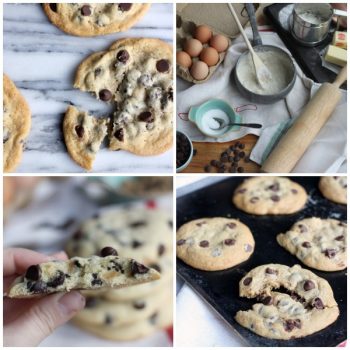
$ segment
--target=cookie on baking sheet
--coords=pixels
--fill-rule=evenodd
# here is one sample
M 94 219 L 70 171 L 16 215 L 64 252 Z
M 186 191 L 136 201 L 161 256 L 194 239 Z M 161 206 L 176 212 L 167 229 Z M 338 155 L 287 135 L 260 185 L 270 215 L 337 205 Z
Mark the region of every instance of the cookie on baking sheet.
M 12 298 L 31 298 L 57 292 L 65 292 L 76 289 L 120 288 L 148 282 L 156 280 L 160 278 L 160 274 L 154 269 L 147 267 L 133 259 L 123 258 L 118 257 L 116 250 L 110 247 L 105 247 L 101 252 L 101 256 L 94 256 L 86 258 L 75 257 L 66 261 L 52 261 L 30 266 L 24 275 L 17 278 L 12 284 L 7 295 Z
M 143 17 L 150 7 L 150 4 L 134 3 L 91 3 L 87 4 L 81 3 L 51 3 L 49 4 L 43 4 L 44 11 L 52 23 L 65 32 L 69 34 L 80 36 L 95 36 L 124 31 L 132 26 Z
M 95 159 L 97 153 L 104 139 L 107 135 L 108 124 L 109 120 L 106 118 L 96 118 L 89 115 L 85 112 L 81 112 L 76 108 L 70 105 L 65 115 L 63 123 L 63 133 L 68 152 L 74 161 L 82 167 L 88 170 L 92 170 L 92 165 Z
M 250 214 L 263 215 L 271 214 L 276 215 L 289 214 L 294 213 L 302 209 L 305 205 L 307 201 L 307 194 L 304 188 L 298 184 L 285 177 L 265 176 L 261 177 L 252 177 L 246 180 L 236 188 L 233 197 L 233 202 L 236 207 Z
M 9 77 L 4 74 L 3 77 L 3 166 L 4 172 L 10 172 L 15 170 L 21 159 L 23 150 L 24 142 L 29 133 L 31 125 L 31 113 L 28 105 L 23 97 L 13 82 L 11 81 Z
M 327 281 L 319 277 L 310 271 L 302 268 L 298 265 L 291 267 L 278 264 L 266 264 L 255 268 L 242 278 L 239 284 L 239 292 L 241 297 L 258 298 L 258 303 L 253 305 L 253 309 L 246 311 L 238 311 L 235 318 L 238 323 L 255 333 L 267 338 L 284 340 L 303 337 L 312 334 L 325 328 L 334 322 L 339 317 L 339 310 L 333 295 L 332 289 Z M 282 287 L 287 289 L 289 293 L 271 291 Z
M 309 218 L 298 221 L 294 224 L 288 232 L 284 233 L 280 233 L 277 237 L 278 243 L 294 255 L 306 265 L 312 268 L 324 271 L 336 271 L 345 269 L 347 265 L 347 224 L 334 219 Z
M 178 258 L 179 258 L 189 265 L 201 270 L 212 271 L 227 269 L 247 260 L 254 251 L 255 241 L 249 228 L 238 220 L 220 217 L 214 218 L 204 218 L 191 221 L 180 227 L 176 237 L 177 245 L 176 249 Z
M 321 178 L 319 184 L 319 188 L 323 196 L 328 199 L 334 202 L 342 204 L 347 204 L 347 176 L 325 176 Z
M 120 326 L 100 325 L 92 325 L 88 323 L 80 321 L 73 321 L 77 326 L 94 334 L 102 338 L 117 341 L 127 341 L 134 340 L 148 336 L 158 330 L 164 329 L 172 325 L 173 321 L 173 305 L 171 296 L 164 305 L 160 304 L 158 310 L 145 319 L 129 324 Z

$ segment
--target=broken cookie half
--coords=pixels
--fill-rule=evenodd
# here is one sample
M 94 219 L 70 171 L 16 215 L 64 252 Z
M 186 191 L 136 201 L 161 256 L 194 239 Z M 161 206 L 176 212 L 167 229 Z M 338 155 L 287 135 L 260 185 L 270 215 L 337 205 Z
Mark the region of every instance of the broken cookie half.
M 133 259 L 118 257 L 116 250 L 110 247 L 106 247 L 101 250 L 101 257 L 97 256 L 86 258 L 75 257 L 65 261 L 52 261 L 30 266 L 24 275 L 19 277 L 14 281 L 6 295 L 11 298 L 30 298 L 58 292 L 67 292 L 71 290 L 92 290 L 110 288 L 121 288 L 143 283 L 154 281 L 160 278 L 159 272 L 140 263 Z
M 291 267 L 278 264 L 268 264 L 254 268 L 241 280 L 239 285 L 240 297 L 257 298 L 258 303 L 254 304 L 251 310 L 245 311 L 238 311 L 235 318 L 238 323 L 259 335 L 268 338 L 285 340 L 304 337 L 324 329 L 335 321 L 339 315 L 339 310 L 329 283 L 308 270 L 301 268 L 298 264 Z

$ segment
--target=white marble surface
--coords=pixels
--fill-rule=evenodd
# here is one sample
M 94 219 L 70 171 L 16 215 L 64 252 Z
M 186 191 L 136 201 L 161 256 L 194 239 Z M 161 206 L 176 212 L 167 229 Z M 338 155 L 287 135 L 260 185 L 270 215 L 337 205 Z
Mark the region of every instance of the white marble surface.
M 35 173 L 80 172 L 84 171 L 71 160 L 66 150 L 61 129 L 62 119 L 67 106 L 71 103 L 98 116 L 111 111 L 104 103 L 98 101 L 87 93 L 82 92 L 73 88 L 73 81 L 76 68 L 83 59 L 93 52 L 106 49 L 118 38 L 129 37 L 156 37 L 172 43 L 173 4 L 153 4 L 146 16 L 133 27 L 126 32 L 90 38 L 84 38 L 67 35 L 49 22 L 44 13 L 40 4 L 4 4 L 4 30 L 4 72 L 10 76 L 25 97 L 32 112 L 32 128 L 25 149 L 22 160 L 16 172 Z M 173 154 L 171 150 L 159 156 L 149 157 L 140 157 L 124 151 L 112 152 L 105 147 L 98 153 L 94 166 L 93 172 L 144 173 L 172 173 Z

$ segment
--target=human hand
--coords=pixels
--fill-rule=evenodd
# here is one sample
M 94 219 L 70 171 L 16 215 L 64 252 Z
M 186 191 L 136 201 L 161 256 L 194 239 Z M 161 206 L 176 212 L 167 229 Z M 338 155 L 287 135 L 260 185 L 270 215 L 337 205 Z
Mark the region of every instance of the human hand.
M 4 342 L 4 346 L 36 346 L 49 335 L 59 326 L 71 319 L 75 314 L 85 306 L 85 299 L 78 291 L 72 291 L 68 293 L 56 293 L 41 298 L 25 299 L 16 299 L 4 298 L 3 308 L 4 322 L 4 328 L 3 332 Z M 11 248 L 4 250 L 3 260 L 4 290 L 7 291 L 13 280 L 19 275 L 24 274 L 29 266 L 37 264 L 55 259 L 66 260 L 68 256 L 63 252 L 57 253 L 50 257 L 30 250 L 18 248 Z

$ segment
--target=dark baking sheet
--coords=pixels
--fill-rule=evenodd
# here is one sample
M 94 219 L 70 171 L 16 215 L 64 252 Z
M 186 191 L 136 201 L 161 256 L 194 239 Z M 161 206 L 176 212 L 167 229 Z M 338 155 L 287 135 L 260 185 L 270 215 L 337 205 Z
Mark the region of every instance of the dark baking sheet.
M 222 181 L 199 188 L 200 182 L 183 188 L 177 191 L 177 228 L 188 221 L 204 217 L 212 217 L 219 216 L 236 218 L 247 225 L 253 233 L 256 244 L 254 253 L 249 260 L 233 268 L 217 272 L 208 272 L 195 269 L 177 259 L 177 273 L 184 280 L 222 316 L 243 339 L 251 346 L 265 346 L 269 347 L 282 346 L 335 346 L 346 339 L 346 330 L 347 290 L 346 271 L 336 272 L 322 272 L 306 267 L 329 282 L 333 289 L 335 298 L 339 305 L 340 315 L 336 322 L 318 333 L 302 338 L 285 341 L 268 339 L 261 337 L 241 326 L 234 320 L 234 316 L 238 310 L 247 310 L 257 301 L 244 298 L 240 298 L 238 294 L 238 284 L 241 278 L 254 267 L 268 263 L 278 263 L 291 266 L 295 264 L 299 264 L 304 267 L 302 263 L 278 244 L 275 238 L 278 233 L 284 232 L 290 228 L 294 222 L 306 217 L 316 216 L 323 218 L 333 218 L 346 221 L 346 206 L 338 205 L 323 198 L 318 189 L 318 177 L 291 177 L 291 179 L 301 184 L 310 196 L 305 208 L 297 214 L 277 216 L 256 216 L 245 213 L 235 208 L 232 202 L 232 195 L 235 189 L 245 177 L 214 177 Z M 203 182 L 214 181 L 212 177 Z
M 303 71 L 307 76 L 318 83 L 332 82 L 336 79 L 336 74 L 330 70 L 322 66 L 322 60 L 320 56 L 320 52 L 331 43 L 332 39 L 333 33 L 329 33 L 326 39 L 320 44 L 314 47 L 309 47 L 303 46 L 296 41 L 290 32 L 284 29 L 279 20 L 279 12 L 286 6 L 291 4 L 289 3 L 280 3 L 267 6 L 264 10 L 264 12 L 267 17 L 272 23 L 276 31 Z M 341 87 L 346 90 L 346 82 Z

